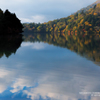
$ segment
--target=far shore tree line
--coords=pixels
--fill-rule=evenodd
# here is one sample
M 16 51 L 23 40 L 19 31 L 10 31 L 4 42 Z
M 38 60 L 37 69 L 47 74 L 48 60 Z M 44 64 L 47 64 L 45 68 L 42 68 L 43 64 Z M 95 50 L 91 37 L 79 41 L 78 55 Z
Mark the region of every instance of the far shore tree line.
M 40 33 L 61 33 L 67 35 L 64 33 L 67 33 L 69 35 L 73 35 L 77 36 L 80 30 L 83 32 L 85 32 L 85 34 L 89 34 L 93 32 L 94 33 L 96 32 L 98 35 L 100 32 L 100 4 L 97 4 L 97 5 L 90 9 L 85 12 L 83 11 L 79 12 L 81 13 L 76 13 L 73 15 L 67 16 L 69 17 L 59 19 L 52 21 L 50 21 L 46 23 L 47 22 L 40 24 L 39 22 L 38 24 L 34 23 L 28 23 L 30 24 L 25 23 L 23 24 L 24 28 L 23 30 L 26 32 L 37 33 L 35 32 Z

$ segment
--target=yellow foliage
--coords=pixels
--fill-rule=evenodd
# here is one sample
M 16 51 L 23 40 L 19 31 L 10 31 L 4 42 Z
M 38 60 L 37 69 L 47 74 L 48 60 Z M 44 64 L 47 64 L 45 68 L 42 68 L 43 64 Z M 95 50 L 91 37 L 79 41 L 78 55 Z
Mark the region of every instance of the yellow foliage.
M 89 34 L 87 33 L 89 32 L 85 31 L 85 35 Z
M 54 27 L 51 27 L 51 31 L 53 28 Z
M 61 31 L 64 32 L 65 32 L 65 30 L 65 29 Z
M 92 31 L 92 28 L 89 29 Z
M 50 37 L 53 38 L 53 37 L 50 33 Z
M 73 39 L 76 40 L 76 36 L 73 36 Z
M 80 46 L 83 47 L 83 45 L 80 41 Z
M 80 42 L 79 38 L 78 40 L 78 44 Z
M 90 42 L 86 41 L 83 43 L 87 45 L 87 44 Z
M 94 15 L 97 15 L 97 13 L 94 13 Z
M 100 8 L 100 3 L 99 3 L 95 6 L 98 7 Z
M 60 30 L 57 31 L 60 32 Z
M 46 38 L 48 38 L 48 34 L 46 34 Z
M 64 35 L 66 34 L 62 33 L 63 36 L 66 36 Z
M 70 15 L 70 17 L 74 17 L 74 15 Z
M 79 22 L 81 23 L 85 20 L 83 19 Z
M 91 12 L 88 14 L 93 14 Z
M 92 26 L 92 24 L 89 24 L 89 26 Z
M 52 25 L 55 27 L 56 25 L 57 24 Z
M 74 26 L 73 29 L 74 30 L 78 27 Z
M 61 33 L 58 33 L 58 37 L 60 34 Z
M 93 50 L 93 53 L 95 53 L 97 52 Z
M 80 25 L 78 22 L 78 27 L 79 29 Z
M 68 24 L 66 27 L 67 30 L 68 26 Z
M 66 40 L 68 40 L 68 37 L 66 35 Z
M 87 21 L 86 20 L 85 25 L 89 25 L 89 22 Z
M 71 22 L 73 20 L 69 19 L 68 22 Z
M 46 22 L 43 23 L 46 24 Z

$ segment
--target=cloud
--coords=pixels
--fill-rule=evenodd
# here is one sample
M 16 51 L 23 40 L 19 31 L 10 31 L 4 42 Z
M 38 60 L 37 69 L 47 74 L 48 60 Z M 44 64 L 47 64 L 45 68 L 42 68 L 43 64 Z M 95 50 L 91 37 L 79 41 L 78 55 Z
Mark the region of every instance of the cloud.
M 0 93 L 2 93 L 7 89 L 8 85 L 9 85 L 13 82 L 10 80 L 14 80 L 10 77 L 11 73 L 10 74 L 11 71 L 4 69 L 6 68 L 1 69 L 3 68 L 0 68 Z M 14 77 L 14 73 L 12 71 L 12 73 Z M 0 65 L 1 67 L 3 66 L 1 65 Z
M 40 15 L 34 15 L 36 16 L 32 16 L 29 18 L 21 18 L 22 22 L 25 22 L 23 23 L 28 22 L 33 22 L 37 23 L 41 22 L 42 23 L 48 20 L 44 17 L 46 16 Z
M 15 93 L 20 93 L 21 90 L 22 92 L 22 93 L 27 95 L 27 98 L 31 97 L 32 100 L 39 99 L 40 95 L 43 99 L 47 99 L 48 96 L 51 100 L 77 100 L 80 98 L 82 98 L 88 100 L 88 96 L 90 95 L 79 95 L 79 92 L 87 92 L 85 91 L 92 92 L 96 92 L 100 90 L 100 77 L 99 79 L 100 74 L 100 70 L 97 66 L 94 71 L 93 67 L 94 68 L 93 64 L 91 65 L 88 61 L 86 62 L 84 62 L 88 64 L 85 66 L 83 65 L 84 61 L 83 59 L 80 59 L 81 64 L 76 61 L 74 64 L 72 59 L 72 64 L 71 62 L 69 66 L 69 62 L 63 63 L 63 66 L 59 65 L 61 64 L 55 65 L 53 62 L 54 67 L 50 66 L 50 68 L 46 66 L 45 67 L 45 63 L 43 64 L 44 66 L 39 66 L 37 67 L 33 65 L 34 66 L 29 67 L 26 63 L 22 64 L 21 64 L 20 68 L 16 67 L 19 66 L 22 61 L 19 61 L 18 64 L 12 63 L 14 64 L 12 68 L 8 67 L 9 65 L 5 63 L 5 67 L 4 65 L 0 65 L 0 93 L 4 92 L 7 88 L 8 86 L 11 87 L 10 92 L 14 94 Z M 98 100 L 93 97 L 92 96 L 90 100 Z M 29 44 L 25 44 L 26 47 Z M 24 89 L 24 87 L 27 87 L 27 89 Z
M 31 86 L 25 78 L 21 78 L 21 77 L 17 79 L 16 79 L 13 85 L 12 84 L 13 90 L 10 90 L 10 92 L 15 93 L 21 90 L 23 90 L 23 89 L 25 86 L 30 87 L 31 87 Z
M 77 54 L 71 53 L 71 54 L 67 51 L 63 53 L 59 54 L 58 53 L 62 52 L 62 49 L 54 48 L 53 50 L 57 52 L 58 51 L 60 52 L 56 53 L 52 53 L 48 55 L 45 51 L 41 53 L 44 58 L 40 59 L 40 54 L 38 51 L 37 54 L 34 50 L 26 49 L 27 48 L 39 48 L 42 44 L 44 49 L 44 47 L 48 48 L 46 44 L 40 43 L 25 43 L 25 41 L 22 45 L 22 47 L 23 51 L 22 52 L 19 52 L 23 55 L 16 54 L 18 55 L 13 56 L 8 59 L 2 58 L 0 61 L 0 94 L 5 93 L 4 91 L 9 90 L 12 95 L 15 94 L 19 93 L 20 95 L 20 92 L 28 96 L 27 97 L 27 98 L 31 98 L 33 100 L 37 99 L 41 96 L 44 99 L 50 98 L 52 100 L 77 100 L 81 98 L 83 100 L 88 100 L 88 97 L 90 96 L 90 98 L 89 100 L 98 100 L 97 97 L 91 97 L 90 95 L 79 95 L 79 92 L 100 92 L 100 69 L 99 67 L 94 65 L 92 62 L 78 56 L 74 56 Z M 55 58 L 55 55 L 57 55 L 57 58 Z M 39 47 L 35 47 L 34 44 L 37 46 Z M 53 55 L 51 58 L 51 54 Z M 10 89 L 7 88 L 10 87 Z M 23 53 L 24 50 L 25 52 Z M 6 93 L 5 95 L 6 98 Z M 33 52 L 33 56 L 32 54 Z
M 39 42 L 32 43 L 26 42 L 25 44 L 25 42 L 20 45 L 23 47 L 31 47 L 33 49 L 37 49 L 38 50 L 43 49 L 47 46 L 43 44 L 45 43 L 37 43 Z
M 9 4 L 8 2 L 7 4 L 8 1 L 6 0 L 0 0 L 0 5 L 1 9 L 4 9 L 2 10 L 8 9 L 12 12 L 17 14 L 18 18 L 22 20 L 22 22 L 27 22 L 27 21 L 31 22 L 35 21 L 33 22 L 47 22 L 47 21 L 63 17 L 66 17 L 71 14 L 82 8 L 87 6 L 96 1 L 97 0 L 87 0 L 89 1 L 85 0 L 84 1 L 82 0 L 73 0 L 75 1 L 71 0 L 9 0 Z
M 53 71 L 51 72 L 47 71 L 49 72 L 44 72 L 44 74 L 39 76 L 38 77 L 38 86 L 33 87 L 35 88 L 30 88 L 30 90 L 24 90 L 23 89 L 24 86 L 31 87 L 35 85 L 33 84 L 36 79 L 37 78 L 33 77 L 32 80 L 27 78 L 25 80 L 25 78 L 23 79 L 19 79 L 14 83 L 12 87 L 13 87 L 13 91 L 12 89 L 11 92 L 19 92 L 19 90 L 23 90 L 23 92 L 25 94 L 27 94 L 28 99 L 30 96 L 32 100 L 39 99 L 39 95 L 40 96 L 44 99 L 47 99 L 47 97 L 51 98 L 51 100 L 75 100 L 80 99 L 76 97 L 79 95 L 79 91 L 83 92 L 86 91 L 93 91 L 93 87 L 91 86 L 99 86 L 99 84 L 96 84 L 100 82 L 96 80 L 98 79 L 96 79 L 92 78 L 93 80 L 86 81 L 88 80 L 86 79 L 91 79 L 91 77 L 93 76 L 84 76 L 78 77 L 78 73 L 76 76 L 75 73 L 71 76 L 69 75 L 68 71 L 65 73 L 68 73 L 63 76 L 63 78 L 62 78 L 62 74 L 60 73 L 59 75 L 59 71 Z M 88 100 L 88 94 L 87 96 L 83 95 L 84 96 L 80 96 L 80 98 L 84 98 L 84 99 Z M 62 79 L 64 78 L 66 78 L 66 80 Z M 34 73 L 33 76 L 36 76 Z M 27 83 L 28 81 L 28 85 Z M 84 89 L 83 87 L 84 85 Z M 18 89 L 16 88 L 20 88 Z M 92 98 L 90 99 L 92 100 Z

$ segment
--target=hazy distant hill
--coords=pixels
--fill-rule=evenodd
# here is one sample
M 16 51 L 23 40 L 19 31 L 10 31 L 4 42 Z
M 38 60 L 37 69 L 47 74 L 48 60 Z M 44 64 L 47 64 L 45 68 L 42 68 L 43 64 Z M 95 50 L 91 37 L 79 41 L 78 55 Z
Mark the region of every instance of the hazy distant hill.
M 90 9 L 91 8 L 92 8 L 99 3 L 100 3 L 100 0 L 97 0 L 97 1 L 90 5 L 77 11 L 76 13 L 80 13 L 80 12 L 84 11 L 84 12 Z
M 54 33 L 52 32 L 56 33 L 55 32 L 63 33 L 65 32 L 70 34 L 71 33 L 77 33 L 78 31 L 82 31 L 87 32 L 87 30 L 90 34 L 93 31 L 98 32 L 96 31 L 100 31 L 100 3 L 98 3 L 95 7 L 91 8 L 85 12 L 83 11 L 79 12 L 81 13 L 76 13 L 73 15 L 71 15 L 67 17 L 51 21 L 46 22 L 48 23 L 37 24 L 33 22 L 34 23 L 25 24 L 25 23 L 23 24 L 24 28 L 24 31 L 27 32 L 41 32 L 39 33 L 43 32 L 41 33 L 45 32 L 43 33 L 47 32 L 52 33 L 50 32 Z

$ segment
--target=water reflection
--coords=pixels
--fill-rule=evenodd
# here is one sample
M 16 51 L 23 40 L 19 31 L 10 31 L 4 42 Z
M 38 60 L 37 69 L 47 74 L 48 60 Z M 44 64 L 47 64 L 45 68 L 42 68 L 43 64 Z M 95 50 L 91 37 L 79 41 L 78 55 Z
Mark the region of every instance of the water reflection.
M 15 54 L 17 50 L 20 46 L 23 40 L 22 37 L 22 33 L 21 35 L 23 27 L 19 19 L 17 18 L 15 12 L 14 14 L 9 12 L 7 9 L 4 13 L 0 8 L 0 58 L 4 56 L 4 54 L 7 58 L 8 57 L 13 53 Z
M 15 54 L 17 50 L 20 46 L 22 42 L 23 41 L 22 36 L 20 33 L 19 35 L 11 36 L 10 35 L 6 36 L 0 37 L 0 58 L 5 55 L 7 57 L 9 57 L 13 52 Z
M 24 33 L 24 42 L 22 42 L 22 36 L 18 35 L 17 37 L 8 36 L 0 38 L 0 46 L 2 47 L 0 51 L 1 56 L 0 63 L 0 100 L 99 100 L 100 96 L 91 96 L 91 94 L 80 94 L 80 92 L 100 92 L 100 70 L 99 63 L 99 46 L 100 41 L 98 36 L 95 36 L 91 38 L 91 44 L 90 42 L 85 45 L 81 46 L 80 43 L 82 43 L 86 40 L 80 40 L 82 41 L 78 43 L 78 37 L 74 41 L 72 36 L 69 36 L 67 41 L 60 33 L 59 38 L 57 38 L 53 37 L 46 33 L 46 35 L 44 34 L 39 34 L 37 33 L 33 35 L 33 33 Z M 5 55 L 10 58 L 7 58 L 1 54 L 5 54 Z M 83 57 L 81 57 L 84 56 L 89 58 L 89 60 Z M 16 52 L 15 56 L 11 54 Z M 95 64 L 91 61 L 95 61 L 96 64 Z M 77 55 L 77 53 L 81 55 L 83 55 L 82 56 Z M 20 44 L 22 46 L 19 48 Z M 88 37 L 90 36 L 85 36 Z
M 9 59 L 4 58 L 3 56 L 1 60 L 0 58 L 0 96 L 1 100 L 7 100 L 5 99 L 12 100 L 99 100 L 99 96 L 95 97 L 93 97 L 89 95 L 80 95 L 79 92 L 100 92 L 100 77 L 99 79 L 100 73 L 100 67 L 97 66 L 90 61 L 77 55 L 76 53 L 70 51 L 70 50 L 58 47 L 52 46 L 54 45 L 48 45 L 47 43 L 43 43 L 35 42 L 37 43 L 24 42 L 18 50 L 16 55 L 12 55 Z M 42 48 L 35 47 L 35 45 L 39 46 L 42 45 Z
M 91 32 L 93 33 L 80 32 L 80 35 L 78 32 L 78 35 L 66 33 L 24 33 L 23 32 L 25 41 L 35 42 L 37 41 L 41 42 L 45 42 L 49 44 L 54 44 L 52 45 L 58 46 L 69 49 L 69 50 L 73 51 L 82 56 L 88 58 L 88 59 L 96 62 L 100 62 L 100 37 L 99 33 Z

